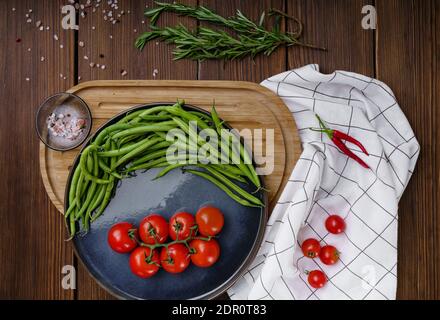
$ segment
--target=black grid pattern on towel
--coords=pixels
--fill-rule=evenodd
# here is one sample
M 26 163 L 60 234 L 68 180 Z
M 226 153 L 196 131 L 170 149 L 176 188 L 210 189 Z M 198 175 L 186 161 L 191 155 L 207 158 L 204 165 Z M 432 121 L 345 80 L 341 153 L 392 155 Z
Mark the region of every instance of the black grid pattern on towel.
M 399 188 L 403 191 L 413 171 L 420 150 L 413 134 L 402 135 L 393 119 L 386 113 L 399 108 L 395 96 L 381 83 L 373 79 L 337 70 L 332 76 L 326 76 L 326 82 L 318 82 L 308 79 L 307 67 L 318 71 L 316 65 L 310 65 L 303 68 L 287 72 L 282 79 L 276 76 L 266 81 L 267 86 L 276 91 L 277 95 L 284 99 L 294 116 L 306 119 L 315 119 L 314 114 L 318 112 L 328 124 L 350 134 L 352 130 L 356 130 L 357 135 L 375 135 L 388 150 L 370 156 L 375 166 L 371 169 L 376 177 L 367 185 L 360 185 L 348 172 L 355 164 L 353 160 L 342 154 L 338 155 L 344 165 L 333 168 L 326 160 L 329 152 L 340 152 L 324 134 L 310 138 L 310 121 L 296 121 L 305 149 L 309 143 L 314 153 L 304 152 L 296 167 L 301 166 L 301 174 L 293 174 L 286 187 L 293 183 L 297 192 L 303 192 L 305 196 L 292 202 L 290 195 L 277 203 L 277 207 L 282 206 L 284 211 L 311 203 L 310 208 L 304 219 L 302 228 L 296 233 L 291 214 L 284 214 L 283 219 L 277 219 L 268 224 L 268 229 L 289 223 L 294 243 L 278 249 L 275 241 L 268 240 L 262 245 L 266 247 L 263 260 L 254 264 L 244 276 L 263 289 L 259 299 L 277 299 L 276 292 L 284 292 L 283 298 L 300 299 L 329 299 L 333 298 L 352 299 L 365 299 L 369 298 L 392 299 L 395 292 L 385 292 L 380 284 L 397 282 L 397 244 L 394 237 L 390 240 L 386 233 L 397 234 L 397 203 L 402 192 L 396 190 L 396 210 L 390 209 L 376 200 L 375 192 L 386 189 L 394 191 L 396 184 L 400 184 Z M 338 198 L 349 208 L 344 218 L 367 229 L 368 235 L 350 235 L 345 232 L 342 236 L 355 253 L 349 258 L 342 256 L 334 272 L 328 276 L 328 292 L 335 292 L 335 296 L 326 295 L 321 298 L 320 291 L 308 286 L 306 274 L 302 273 L 304 260 L 327 273 L 329 267 L 325 267 L 318 261 L 305 258 L 301 252 L 301 234 L 305 233 L 321 241 L 321 244 L 328 244 L 329 233 L 318 231 L 310 218 L 318 211 L 327 216 L 332 214 L 326 203 L 327 197 Z M 316 104 L 324 104 L 330 101 L 352 107 L 347 119 L 338 123 L 328 121 L 323 111 L 322 115 Z M 362 127 L 353 119 L 356 115 L 353 109 L 366 101 L 376 110 L 376 114 L 368 118 L 369 126 Z M 365 281 L 365 276 L 354 267 L 358 260 L 369 263 L 380 270 L 378 279 L 372 285 Z M 307 184 L 311 175 L 323 170 L 323 166 L 334 177 L 325 190 L 322 185 L 312 189 Z M 268 259 L 276 258 L 280 281 L 265 281 L 265 273 L 258 272 Z M 356 82 L 357 86 L 352 86 L 345 96 L 333 93 L 326 84 L 344 78 Z M 371 98 L 366 91 L 372 85 L 389 97 L 390 102 L 387 106 L 380 105 Z M 340 279 L 352 279 L 359 279 L 368 287 L 361 297 L 352 288 L 346 288 Z M 284 254 L 291 254 L 294 249 L 294 264 L 298 271 L 297 281 L 292 280 L 291 270 L 284 270 L 282 262 Z M 393 132 L 393 140 L 383 136 L 374 130 L 375 124 L 379 119 Z M 369 249 L 375 246 L 378 248 L 387 247 L 396 254 L 391 258 L 381 259 L 380 255 L 375 256 Z M 360 204 L 371 206 L 375 212 L 375 221 L 366 221 L 359 211 Z M 410 163 L 408 170 L 399 168 L 390 160 L 393 156 L 406 157 Z M 388 166 L 395 181 L 383 181 L 381 175 L 382 166 Z M 417 146 L 410 155 L 404 148 L 409 143 L 415 143 Z M 356 88 L 357 93 L 358 97 L 352 95 Z M 352 152 L 360 152 L 353 147 Z M 395 144 L 396 139 L 401 139 L 399 143 Z M 360 242 L 358 237 L 365 237 Z M 338 188 L 343 184 L 345 189 Z M 385 223 L 375 223 L 379 220 Z

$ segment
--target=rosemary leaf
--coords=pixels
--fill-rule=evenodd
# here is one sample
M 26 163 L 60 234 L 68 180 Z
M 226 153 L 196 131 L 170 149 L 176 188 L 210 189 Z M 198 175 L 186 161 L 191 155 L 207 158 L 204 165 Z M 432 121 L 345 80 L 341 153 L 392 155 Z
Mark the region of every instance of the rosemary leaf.
M 147 42 L 156 38 L 176 46 L 173 52 L 175 60 L 184 59 L 201 60 L 211 59 L 232 60 L 249 56 L 254 57 L 259 54 L 271 55 L 280 45 L 290 46 L 297 45 L 320 49 L 311 45 L 303 44 L 299 39 L 302 33 L 302 24 L 297 19 L 277 10 L 271 10 L 268 15 L 275 16 L 275 22 L 271 30 L 267 30 L 264 25 L 266 15 L 264 11 L 261 15 L 258 24 L 247 17 L 238 9 L 233 17 L 225 18 L 202 6 L 193 7 L 179 4 L 155 2 L 159 7 L 145 11 L 145 15 L 151 20 L 151 30 L 142 34 L 136 41 L 135 46 L 142 50 Z M 226 31 L 204 27 L 200 27 L 192 31 L 181 24 L 173 27 L 158 28 L 155 24 L 163 12 L 171 12 L 190 17 L 226 28 L 235 33 L 234 36 Z M 281 17 L 294 19 L 298 26 L 297 30 L 292 33 L 281 33 L 280 28 Z

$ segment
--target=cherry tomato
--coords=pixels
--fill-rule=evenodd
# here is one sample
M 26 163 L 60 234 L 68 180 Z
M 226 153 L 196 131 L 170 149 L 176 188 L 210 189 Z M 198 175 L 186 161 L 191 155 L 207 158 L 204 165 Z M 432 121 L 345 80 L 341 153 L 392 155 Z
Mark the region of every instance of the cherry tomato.
M 191 252 L 191 260 L 196 266 L 201 267 L 209 267 L 213 265 L 218 259 L 220 255 L 220 247 L 218 243 L 214 238 L 208 241 L 199 239 L 194 239 L 196 240 L 191 241 L 190 245 L 191 249 L 190 254 Z
M 336 264 L 339 260 L 339 256 L 340 254 L 334 246 L 328 245 L 323 247 L 322 246 L 319 256 L 322 262 L 327 265 L 332 265 Z
M 154 250 L 150 260 L 151 249 L 147 247 L 137 247 L 131 254 L 129 260 L 129 264 L 132 272 L 136 275 L 141 278 L 149 278 L 153 276 L 158 272 L 160 264 L 159 254 Z
M 198 226 L 198 229 L 201 234 L 205 236 L 214 236 L 218 234 L 222 230 L 224 223 L 224 217 L 222 213 L 219 209 L 210 206 L 206 206 L 199 209 L 196 215 L 196 222 Z
M 327 279 L 325 275 L 322 271 L 319 270 L 315 270 L 308 273 L 308 281 L 310 285 L 311 286 L 316 289 L 323 288 L 327 281 Z
M 134 250 L 137 246 L 136 238 L 138 237 L 138 230 L 130 223 L 126 222 L 122 222 L 114 225 L 109 230 L 107 239 L 110 246 L 113 250 L 119 253 L 128 253 Z
M 167 240 L 168 236 L 168 231 L 169 227 L 166 219 L 161 216 L 157 214 L 151 214 L 143 219 L 140 224 L 139 229 L 139 235 L 142 241 L 147 244 L 163 243 Z
M 312 259 L 317 257 L 319 255 L 321 248 L 319 241 L 315 239 L 308 239 L 303 242 L 301 247 L 303 252 L 304 256 Z
M 345 231 L 346 225 L 345 221 L 340 216 L 336 215 L 331 215 L 326 219 L 325 224 L 327 231 L 333 234 L 339 234 Z
M 161 264 L 164 270 L 171 273 L 180 273 L 184 271 L 188 267 L 190 263 L 190 258 L 189 249 L 184 245 L 180 243 L 169 245 L 168 249 L 165 247 L 162 248 L 160 256 Z
M 176 240 L 177 239 L 182 240 L 187 238 L 191 235 L 194 236 L 196 232 L 192 230 L 195 230 L 195 225 L 196 225 L 194 216 L 192 214 L 185 212 L 178 212 L 171 217 L 169 227 L 169 234 L 172 240 Z

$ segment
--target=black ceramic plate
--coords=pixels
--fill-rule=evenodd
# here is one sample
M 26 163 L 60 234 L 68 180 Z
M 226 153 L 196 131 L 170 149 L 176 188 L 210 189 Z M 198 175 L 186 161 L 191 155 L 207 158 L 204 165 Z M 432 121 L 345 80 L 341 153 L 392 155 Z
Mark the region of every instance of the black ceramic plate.
M 267 217 L 267 209 L 245 207 L 232 200 L 221 190 L 211 183 L 201 178 L 177 169 L 157 180 L 152 181 L 159 169 L 153 169 L 146 172 L 137 172 L 135 177 L 125 179 L 120 182 L 112 200 L 101 217 L 91 225 L 90 231 L 86 234 L 76 236 L 73 240 L 76 253 L 88 270 L 98 283 L 115 296 L 125 299 L 211 299 L 222 293 L 234 283 L 254 257 L 261 243 Z M 151 213 L 158 213 L 169 219 L 175 212 L 184 210 L 195 214 L 200 207 L 209 204 L 221 209 L 225 217 L 225 225 L 218 238 L 221 248 L 221 255 L 217 263 L 209 268 L 199 268 L 191 264 L 186 271 L 176 275 L 160 270 L 153 278 L 141 279 L 132 274 L 128 262 L 130 254 L 118 254 L 111 250 L 107 243 L 107 232 L 114 223 L 128 221 L 138 225 L 141 219 Z M 127 113 L 125 112 L 110 120 L 97 131 L 99 132 L 107 126 L 117 121 Z M 267 194 L 261 190 L 257 195 L 267 204 Z M 149 108 L 160 104 L 150 104 L 130 109 L 136 110 Z M 185 108 L 205 112 L 198 108 L 186 104 Z M 67 194 L 71 181 L 71 175 L 69 177 L 66 190 Z M 73 172 L 79 160 L 78 156 L 71 171 Z M 249 191 L 254 191 L 250 186 L 242 186 Z

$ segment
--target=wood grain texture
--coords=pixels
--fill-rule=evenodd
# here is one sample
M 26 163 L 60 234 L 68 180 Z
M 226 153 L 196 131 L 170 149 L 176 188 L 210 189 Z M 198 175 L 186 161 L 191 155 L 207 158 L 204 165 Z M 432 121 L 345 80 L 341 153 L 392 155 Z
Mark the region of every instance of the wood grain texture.
M 298 68 L 306 64 L 315 63 L 320 66 L 320 71 L 324 73 L 331 73 L 336 70 L 347 70 L 360 73 L 369 76 L 374 76 L 374 31 L 361 29 L 361 21 L 363 16 L 361 12 L 363 6 L 374 2 L 366 0 L 292 0 L 287 2 L 287 12 L 303 21 L 305 27 L 302 42 L 326 48 L 328 51 L 315 50 L 299 46 L 291 47 L 287 51 L 288 61 L 288 69 Z M 289 20 L 287 30 L 292 30 L 294 24 Z
M 377 60 L 377 77 L 388 84 L 394 92 L 416 135 L 421 147 L 421 152 L 416 169 L 408 187 L 402 198 L 399 208 L 399 234 L 398 299 L 440 299 L 440 259 L 437 254 L 440 244 L 440 219 L 439 212 L 440 180 L 439 172 L 440 134 L 439 126 L 440 116 L 439 94 L 440 90 L 440 72 L 438 56 L 440 41 L 440 5 L 438 1 L 413 1 L 377 0 L 378 15 Z M 391 13 L 394 19 L 388 19 Z
M 304 41 L 329 48 L 324 52 L 297 47 L 277 50 L 274 55 L 255 59 L 255 63 L 247 59 L 228 63 L 210 61 L 199 64 L 191 61 L 173 62 L 171 52 L 173 47 L 162 43 L 151 42 L 142 53 L 133 48 L 133 42 L 140 31 L 146 29 L 142 12 L 146 4 L 152 7 L 152 1 L 121 0 L 120 8 L 129 11 L 116 26 L 104 21 L 102 12 L 79 19 L 80 29 L 76 37 L 73 31 L 60 31 L 60 5 L 67 1 L 58 0 L 2 0 L 0 4 L 0 102 L 0 175 L 0 224 L 8 226 L 8 232 L 0 235 L 0 298 L 83 299 L 98 299 L 111 298 L 88 275 L 86 270 L 79 266 L 76 293 L 62 290 L 60 285 L 62 264 L 72 264 L 72 252 L 69 244 L 64 244 L 64 221 L 49 201 L 39 176 L 38 163 L 38 143 L 33 126 L 33 113 L 44 97 L 75 85 L 77 72 L 83 81 L 105 79 L 153 79 L 153 70 L 157 69 L 156 79 L 210 79 L 243 80 L 259 82 L 268 76 L 309 63 L 319 63 L 322 72 L 329 73 L 339 68 L 378 77 L 392 87 L 422 146 L 422 151 L 417 168 L 400 204 L 399 243 L 398 297 L 402 299 L 440 299 L 440 261 L 436 253 L 440 246 L 439 187 L 439 118 L 439 75 L 438 56 L 440 41 L 439 0 L 275 0 L 237 1 L 191 0 L 183 2 L 191 4 L 201 3 L 229 16 L 238 8 L 257 19 L 260 12 L 273 6 L 285 9 L 305 22 Z M 378 11 L 378 28 L 375 32 L 363 30 L 361 26 L 361 7 L 366 4 L 375 4 Z M 51 27 L 50 31 L 37 31 L 33 22 L 27 25 L 25 15 L 29 9 L 33 9 L 33 14 Z M 195 26 L 193 21 L 170 14 L 160 19 L 160 25 L 182 23 Z M 19 261 L 14 255 L 17 250 L 31 252 Z M 106 65 L 106 70 L 88 67 L 91 61 Z M 53 39 L 54 32 L 61 36 L 58 42 Z M 122 78 L 121 70 L 125 70 L 129 73 Z M 78 40 L 84 42 L 84 47 L 78 46 Z M 45 64 L 38 60 L 45 55 Z M 21 43 L 15 43 L 17 37 L 22 39 Z M 292 23 L 285 25 L 289 31 Z
M 282 185 L 287 183 L 293 166 L 300 155 L 302 150 L 295 124 L 286 106 L 274 93 L 261 86 L 249 82 L 215 81 L 181 81 L 161 80 L 104 81 L 100 80 L 83 83 L 68 90 L 82 98 L 90 108 L 93 116 L 93 132 L 110 118 L 136 105 L 169 100 L 171 95 L 184 99 L 188 103 L 210 111 L 213 97 L 216 99 L 216 108 L 219 116 L 235 129 L 240 130 L 246 129 L 255 130 L 273 130 L 274 139 L 268 146 L 265 137 L 261 142 L 254 140 L 253 145 L 256 163 L 272 162 L 267 164 L 271 174 L 264 177 L 265 185 L 269 192 L 269 200 L 273 209 Z M 73 162 L 80 149 L 60 153 L 47 148 L 41 142 L 40 147 L 40 167 L 42 178 L 49 196 L 59 211 L 63 212 L 64 195 L 67 180 Z M 273 160 L 266 160 L 264 154 L 268 153 L 268 149 L 273 156 Z M 296 159 L 286 166 L 287 153 L 289 159 Z M 289 133 L 285 141 L 283 132 Z M 255 113 L 253 117 L 249 119 L 249 113 Z
M 8 228 L 1 234 L 0 249 L 0 298 L 41 299 L 73 299 L 74 291 L 61 289 L 62 265 L 72 264 L 72 252 L 70 244 L 66 243 L 63 220 L 46 195 L 38 170 L 38 157 L 39 141 L 35 133 L 34 115 L 39 105 L 45 97 L 53 93 L 67 89 L 73 84 L 73 35 L 60 29 L 60 6 L 63 1 L 43 0 L 36 7 L 34 1 L 0 1 L 0 30 L 1 38 L 0 59 L 1 81 L 0 98 L 1 104 L 0 129 L 0 175 L 0 224 Z M 45 26 L 50 24 L 51 30 L 39 31 L 34 24 L 39 19 Z M 26 23 L 25 13 L 30 15 L 33 23 Z M 59 34 L 59 42 L 53 41 L 53 33 Z M 67 79 L 60 78 L 59 73 L 65 74 Z M 45 62 L 40 62 L 40 56 L 45 56 Z M 64 43 L 64 48 L 60 50 L 59 43 Z M 31 14 L 28 9 L 33 9 Z

